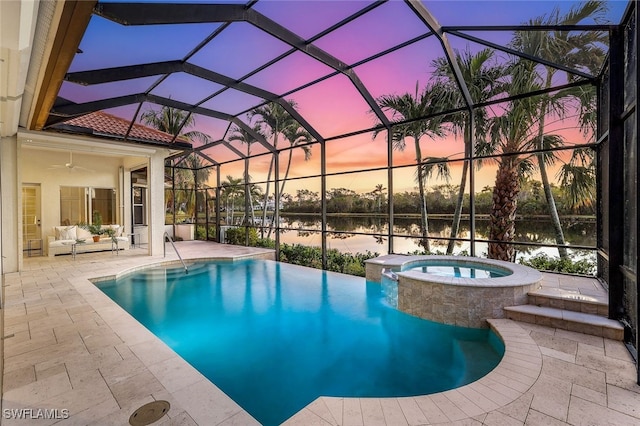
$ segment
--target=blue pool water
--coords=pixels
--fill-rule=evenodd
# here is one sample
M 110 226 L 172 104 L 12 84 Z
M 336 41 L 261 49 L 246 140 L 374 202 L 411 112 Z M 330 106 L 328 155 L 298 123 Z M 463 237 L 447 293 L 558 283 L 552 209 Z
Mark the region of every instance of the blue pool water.
M 403 271 L 415 270 L 433 275 L 466 278 L 496 278 L 511 275 L 511 271 L 504 269 L 487 265 L 478 265 L 461 262 L 457 262 L 437 260 L 434 261 L 426 260 L 417 265 L 411 265 Z
M 156 268 L 137 272 L 117 280 L 97 283 L 98 287 L 166 343 L 264 425 L 277 425 L 320 396 L 367 397 L 407 396 L 432 393 L 460 386 L 478 379 L 496 366 L 504 351 L 501 341 L 489 330 L 459 328 L 426 321 L 398 311 L 386 303 L 381 284 L 368 282 L 361 278 L 271 261 L 247 260 L 238 262 L 196 263 L 186 276 L 182 268 Z

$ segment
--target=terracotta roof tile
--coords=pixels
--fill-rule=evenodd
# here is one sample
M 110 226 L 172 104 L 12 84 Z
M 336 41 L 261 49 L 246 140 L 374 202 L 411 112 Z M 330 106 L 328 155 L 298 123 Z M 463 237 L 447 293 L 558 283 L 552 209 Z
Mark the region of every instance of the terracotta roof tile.
M 60 125 L 65 126 L 72 126 L 90 129 L 94 135 L 105 135 L 120 138 L 124 138 L 131 122 L 126 120 L 104 112 L 98 111 L 65 121 Z M 128 139 L 137 140 L 166 143 L 170 143 L 173 139 L 173 135 L 139 124 L 134 124 L 128 136 Z M 184 143 L 191 143 L 183 137 L 178 137 L 175 142 Z

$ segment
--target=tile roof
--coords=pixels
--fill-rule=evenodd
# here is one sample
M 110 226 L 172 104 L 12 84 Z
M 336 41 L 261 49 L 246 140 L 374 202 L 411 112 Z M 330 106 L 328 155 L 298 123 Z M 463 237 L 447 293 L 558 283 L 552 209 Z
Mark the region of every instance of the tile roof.
M 98 111 L 70 119 L 59 124 L 54 127 L 60 130 L 71 127 L 89 129 L 93 135 L 98 136 L 102 135 L 104 136 L 115 137 L 124 139 L 130 124 L 128 120 L 101 111 Z M 139 124 L 134 124 L 126 140 L 153 142 L 171 143 L 173 139 L 173 135 Z M 190 141 L 183 137 L 177 137 L 175 143 L 181 144 L 190 144 Z

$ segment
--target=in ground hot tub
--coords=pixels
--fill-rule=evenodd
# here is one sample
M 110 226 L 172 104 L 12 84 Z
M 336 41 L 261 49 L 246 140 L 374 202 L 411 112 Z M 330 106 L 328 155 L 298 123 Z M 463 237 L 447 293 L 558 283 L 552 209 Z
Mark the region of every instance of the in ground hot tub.
M 385 286 L 393 292 L 393 286 L 397 284 L 397 294 L 391 294 L 392 303 L 396 303 L 399 310 L 423 318 L 442 323 L 468 327 L 487 327 L 486 318 L 504 318 L 503 307 L 527 304 L 527 292 L 539 287 L 542 275 L 539 271 L 525 266 L 503 261 L 463 256 L 415 256 L 387 255 L 366 261 L 366 279 L 372 281 L 381 282 L 386 281 Z

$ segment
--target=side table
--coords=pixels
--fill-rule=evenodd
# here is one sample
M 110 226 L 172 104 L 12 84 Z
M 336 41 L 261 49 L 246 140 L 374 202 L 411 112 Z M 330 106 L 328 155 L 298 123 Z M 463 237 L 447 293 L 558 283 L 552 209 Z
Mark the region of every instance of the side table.
M 72 258 L 75 260 L 77 252 L 76 249 L 76 247 L 78 243 L 74 241 L 75 242 L 64 242 L 61 244 L 65 245 L 69 245 L 71 246 L 71 250 Z
M 135 248 L 136 246 L 136 237 L 138 240 L 138 245 L 139 247 L 140 243 L 139 241 L 140 237 L 138 233 L 130 233 L 126 235 L 129 237 L 130 242 L 130 246 L 131 248 Z
M 34 252 L 38 253 L 39 257 L 43 255 L 43 240 L 41 239 L 29 239 L 27 242 L 27 247 L 28 257 L 32 257 Z

